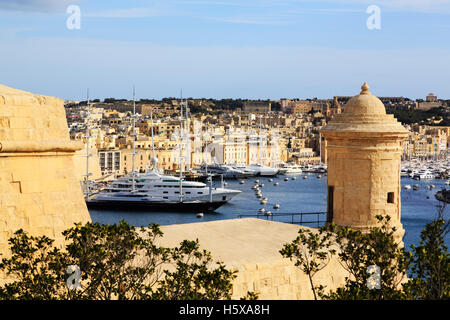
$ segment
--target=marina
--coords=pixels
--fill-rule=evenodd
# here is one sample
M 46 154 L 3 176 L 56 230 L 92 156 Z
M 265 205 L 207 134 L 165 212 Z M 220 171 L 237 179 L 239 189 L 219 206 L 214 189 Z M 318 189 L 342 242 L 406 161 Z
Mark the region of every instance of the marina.
M 245 183 L 241 185 L 239 180 L 228 180 L 228 187 L 242 192 L 210 214 L 206 212 L 199 218 L 196 213 L 176 212 L 143 212 L 138 210 L 114 211 L 89 209 L 93 221 L 103 223 L 117 223 L 123 219 L 136 226 L 146 226 L 151 223 L 163 225 L 169 225 L 231 219 L 237 219 L 244 216 L 248 217 L 260 214 L 259 218 L 289 223 L 293 222 L 291 213 L 317 213 L 326 212 L 326 175 L 318 178 L 319 174 L 308 173 L 300 175 L 298 179 L 285 181 L 285 176 L 281 175 L 274 177 L 257 177 L 245 179 Z M 406 232 L 403 240 L 406 246 L 419 243 L 420 233 L 425 225 L 435 217 L 437 212 L 437 206 L 442 203 L 435 198 L 435 193 L 445 187 L 446 180 L 439 179 L 431 180 L 416 180 L 408 177 L 401 179 L 402 188 L 401 197 L 401 203 L 402 209 L 401 220 Z M 403 188 L 408 185 L 419 185 L 417 190 Z M 273 215 L 272 217 L 259 211 L 264 208 L 264 212 L 270 211 Z M 257 184 L 262 198 L 257 197 L 258 193 L 255 187 Z M 426 188 L 431 184 L 435 185 L 435 188 Z M 215 185 L 219 186 L 220 181 L 214 181 Z M 316 216 L 304 219 L 310 219 L 317 220 Z M 321 216 L 320 221 L 325 220 L 325 216 Z M 316 227 L 316 225 L 304 224 L 310 226 Z M 450 244 L 447 236 L 446 243 Z M 282 213 L 286 215 L 275 216 Z M 264 204 L 260 202 L 265 199 Z

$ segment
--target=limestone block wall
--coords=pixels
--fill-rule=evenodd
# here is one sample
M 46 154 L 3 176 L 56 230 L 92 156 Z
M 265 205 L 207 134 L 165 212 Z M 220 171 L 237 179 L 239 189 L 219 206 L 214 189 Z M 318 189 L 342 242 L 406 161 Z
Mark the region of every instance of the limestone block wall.
M 283 258 L 279 252 L 284 244 L 292 242 L 298 235 L 299 226 L 291 224 L 248 218 L 250 219 L 235 219 L 165 226 L 161 228 L 164 234 L 160 240 L 160 244 L 167 247 L 178 246 L 181 241 L 186 239 L 191 240 L 199 239 L 200 247 L 212 253 L 214 260 L 223 262 L 227 268 L 239 271 L 233 282 L 232 299 L 239 299 L 243 297 L 250 291 L 258 293 L 259 299 L 280 300 L 314 299 L 308 277 L 287 258 Z M 314 280 L 316 285 L 326 285 L 326 290 L 335 289 L 345 284 L 345 277 L 349 275 L 334 256 L 326 267 L 315 275 Z
M 83 198 L 79 181 L 75 178 L 73 159 L 73 154 L 83 146 L 78 143 L 70 141 L 63 103 L 61 99 L 32 94 L 0 85 L 0 253 L 5 253 L 7 248 L 7 242 L 16 230 L 21 228 L 33 235 L 46 235 L 59 241 L 63 240 L 61 232 L 70 227 L 76 222 L 86 222 L 91 220 Z
M 401 153 L 400 145 L 395 140 L 383 139 L 382 134 L 376 139 L 350 139 L 346 138 L 336 139 L 333 135 L 328 138 L 328 162 L 327 185 L 334 188 L 333 195 L 333 209 L 333 221 L 340 225 L 345 225 L 363 231 L 377 224 L 376 215 L 390 215 L 392 224 L 398 228 L 399 236 L 403 236 L 403 229 L 400 222 L 401 204 L 400 194 L 401 190 L 400 177 Z
M 249 291 L 257 292 L 260 300 L 312 300 L 314 297 L 308 276 L 291 262 L 289 259 L 280 259 L 275 261 L 250 264 L 246 264 L 233 268 L 238 271 L 237 277 L 233 282 L 233 289 L 232 298 L 237 300 L 246 295 Z M 349 275 L 341 266 L 336 258 L 332 258 L 326 268 L 317 273 L 313 278 L 314 286 L 322 285 L 326 287 L 325 292 L 341 287 L 345 284 L 345 277 Z

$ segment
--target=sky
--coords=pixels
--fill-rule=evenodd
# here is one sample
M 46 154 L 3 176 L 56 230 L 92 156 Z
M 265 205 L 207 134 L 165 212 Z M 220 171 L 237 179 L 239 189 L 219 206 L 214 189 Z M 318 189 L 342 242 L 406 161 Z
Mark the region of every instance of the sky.
M 417 100 L 432 92 L 442 99 L 450 99 L 450 0 L 342 0 L 126 0 L 0 0 L 0 83 L 11 87 L 70 100 L 85 100 L 88 87 L 92 99 L 110 97 L 131 99 L 134 84 L 137 98 L 179 97 L 182 91 L 185 97 L 222 99 L 227 98 L 268 99 L 293 98 L 328 98 L 358 94 L 363 81 L 367 81 L 373 94 L 380 96 L 402 96 Z M 379 8 L 379 15 L 369 8 Z

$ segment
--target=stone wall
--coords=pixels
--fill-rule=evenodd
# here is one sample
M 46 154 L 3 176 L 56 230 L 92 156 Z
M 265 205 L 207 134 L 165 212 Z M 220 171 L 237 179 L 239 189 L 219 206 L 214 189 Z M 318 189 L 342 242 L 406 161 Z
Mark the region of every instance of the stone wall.
M 233 288 L 232 299 L 239 299 L 246 295 L 248 291 L 258 292 L 259 299 L 272 300 L 282 300 L 313 299 L 309 278 L 290 260 L 282 257 L 279 252 L 285 243 L 291 243 L 298 235 L 299 226 L 290 224 L 268 221 L 260 219 L 248 218 L 195 223 L 178 225 L 163 226 L 162 230 L 164 234 L 160 241 L 162 245 L 170 247 L 177 246 L 184 239 L 193 240 L 198 239 L 202 249 L 209 250 L 216 261 L 222 261 L 229 268 L 238 271 L 237 277 L 233 282 Z M 326 286 L 327 290 L 336 288 L 344 285 L 345 278 L 349 274 L 342 268 L 335 255 L 326 268 L 317 273 L 314 278 L 315 284 Z
M 61 99 L 33 94 L 0 85 L 0 245 L 0 254 L 7 252 L 8 240 L 16 230 L 23 229 L 33 235 L 46 235 L 60 242 L 63 238 L 61 232 L 70 227 L 76 222 L 86 222 L 91 220 L 83 198 L 80 184 L 74 173 L 73 154 L 83 146 L 76 142 L 70 141 L 63 103 Z

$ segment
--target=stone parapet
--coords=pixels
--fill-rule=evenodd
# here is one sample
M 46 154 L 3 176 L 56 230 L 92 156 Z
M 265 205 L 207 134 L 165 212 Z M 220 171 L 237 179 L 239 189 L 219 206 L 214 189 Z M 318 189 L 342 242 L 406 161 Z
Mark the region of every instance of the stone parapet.
M 248 218 L 250 219 L 235 219 L 177 225 L 163 226 L 162 230 L 164 234 L 159 244 L 170 247 L 177 246 L 183 239 L 192 240 L 198 239 L 202 249 L 210 251 L 215 261 L 223 261 L 227 268 L 238 271 L 237 276 L 233 282 L 232 299 L 239 299 L 243 297 L 250 291 L 256 292 L 261 300 L 281 300 L 314 299 L 308 276 L 290 260 L 281 256 L 280 251 L 286 243 L 290 243 L 297 237 L 300 226 L 291 224 Z M 326 285 L 326 290 L 335 289 L 345 284 L 345 277 L 349 275 L 339 263 L 337 256 L 333 256 L 327 267 L 317 273 L 314 277 L 315 285 Z M 313 230 L 315 229 L 301 226 L 303 228 Z
M 33 94 L 0 85 L 0 246 L 0 253 L 7 253 L 8 239 L 19 229 L 23 229 L 31 235 L 45 235 L 56 240 L 57 244 L 61 244 L 64 240 L 61 233 L 77 222 L 85 223 L 91 220 L 84 200 L 79 181 L 75 178 L 73 162 L 72 158 L 76 151 L 82 149 L 82 143 L 70 141 L 63 103 L 62 99 Z

